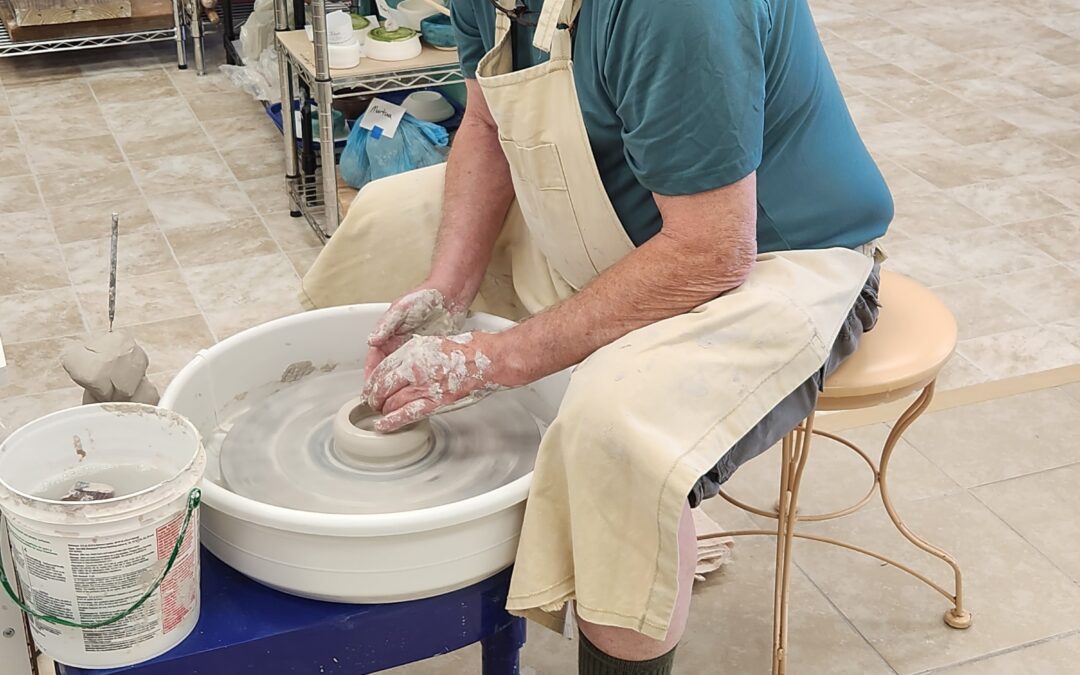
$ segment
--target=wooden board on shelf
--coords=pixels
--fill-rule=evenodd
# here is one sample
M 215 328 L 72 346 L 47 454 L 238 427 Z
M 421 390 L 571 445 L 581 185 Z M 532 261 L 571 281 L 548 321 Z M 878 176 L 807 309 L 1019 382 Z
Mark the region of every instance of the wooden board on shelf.
M 173 12 L 171 0 L 131 0 L 131 16 L 126 18 L 35 26 L 20 26 L 16 23 L 14 10 L 9 0 L 0 0 L 0 16 L 13 42 L 27 42 L 119 34 L 168 29 L 173 26 Z
M 331 69 L 331 78 L 355 78 L 369 76 L 377 76 L 383 73 L 416 70 L 444 66 L 451 66 L 459 64 L 456 50 L 439 50 L 424 44 L 420 56 L 408 60 L 389 62 L 376 60 L 364 57 L 356 67 L 347 69 Z M 277 38 L 283 46 L 308 73 L 315 74 L 314 45 L 308 40 L 305 31 L 297 30 L 277 33 Z
M 127 18 L 132 16 L 132 0 L 10 0 L 17 24 L 21 26 L 34 26 L 72 23 Z

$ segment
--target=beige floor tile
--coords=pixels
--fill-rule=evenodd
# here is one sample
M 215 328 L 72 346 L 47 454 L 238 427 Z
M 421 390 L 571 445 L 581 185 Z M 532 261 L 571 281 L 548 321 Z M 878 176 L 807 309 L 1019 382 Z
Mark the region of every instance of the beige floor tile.
M 950 234 L 918 236 L 909 241 L 895 243 L 890 250 L 892 268 L 915 278 L 926 284 L 934 286 L 998 274 L 1005 274 L 1032 268 L 1052 266 L 1055 262 L 1051 257 L 999 227 L 986 227 L 975 230 Z
M 144 70 L 131 70 L 127 69 L 117 72 L 90 77 L 87 80 L 97 100 L 102 103 L 133 102 L 141 102 L 151 99 L 177 97 L 179 93 L 166 73 L 161 67 Z
M 282 146 L 282 136 L 264 116 L 252 116 L 232 117 L 216 120 L 206 125 L 206 131 L 214 145 L 221 151 L 234 150 L 274 143 Z
M 131 335 L 147 353 L 150 360 L 148 373 L 174 372 L 187 365 L 199 350 L 212 346 L 215 341 L 207 326 L 206 322 L 200 314 L 186 317 L 170 319 L 126 327 L 124 331 Z
M 85 205 L 75 204 L 51 208 L 49 211 L 57 237 L 61 243 L 68 243 L 108 237 L 111 232 L 111 215 L 114 211 L 119 214 L 119 231 L 122 235 L 157 231 L 157 225 L 144 197 L 133 196 Z
M 11 114 L 10 106 L 8 104 L 5 98 L 0 98 L 0 116 L 10 116 Z
M 959 187 L 948 191 L 951 196 L 984 216 L 996 224 L 1003 225 L 1065 213 L 1070 208 L 1050 196 L 1015 178 L 999 180 Z
M 14 118 L 3 115 L 0 110 L 0 147 L 17 147 L 21 145 L 21 140 L 19 136 L 17 123 Z M 0 101 L 6 105 L 6 100 L 0 96 Z
M 81 404 L 83 390 L 79 387 L 71 386 L 46 392 L 0 398 L 0 438 L 4 437 L 3 426 L 10 432 L 25 424 L 45 415 L 61 410 L 77 406 Z M 48 674 L 54 671 L 41 671 Z
M 967 150 L 998 166 L 1008 175 L 1015 176 L 1026 174 L 1043 174 L 1049 171 L 1077 166 L 1077 158 L 1046 140 L 1035 138 L 1012 138 L 1004 140 L 968 146 Z M 1004 177 L 1000 175 L 994 178 Z
M 168 386 L 179 371 L 165 371 L 163 372 L 155 373 L 148 375 L 148 378 L 158 391 L 159 395 L 163 395 Z
M 190 69 L 183 71 L 173 68 L 166 70 L 175 87 L 184 95 L 213 93 L 236 92 L 236 87 L 221 72 L 210 70 L 204 75 L 199 76 Z
M 215 189 L 223 183 L 228 184 L 233 180 L 232 174 L 217 152 L 209 152 L 200 154 L 174 155 L 153 159 L 131 162 L 132 169 L 140 186 L 145 193 L 152 194 L 189 190 L 194 187 L 205 186 L 205 189 Z
M 1070 441 L 1071 431 L 1060 420 L 1073 418 L 1080 413 L 1080 403 L 1053 390 L 1044 390 L 942 411 L 925 415 L 908 430 L 904 438 L 960 485 L 971 487 L 1054 468 L 1080 461 L 1080 446 Z
M 937 391 L 944 391 L 958 389 L 983 383 L 991 380 L 990 376 L 959 354 L 954 354 L 938 376 L 937 383 Z
M 115 199 L 117 195 L 132 194 L 136 192 L 136 187 L 128 166 L 124 164 L 113 164 L 91 171 L 73 170 L 42 174 L 37 177 L 42 196 L 47 206 L 56 207 L 97 203 Z
M 1051 142 L 1076 156 L 1080 157 L 1080 129 L 1063 132 L 1057 134 L 1053 134 L 1047 137 Z
M 864 461 L 847 447 L 823 437 L 816 437 L 813 442 L 799 499 L 799 512 L 805 515 L 831 512 L 848 507 L 863 497 L 873 484 L 873 475 Z M 902 438 L 893 453 L 889 469 L 889 485 L 894 499 L 917 500 L 953 493 L 963 489 Z M 763 509 L 773 510 L 777 502 L 781 452 L 778 446 L 740 467 L 724 489 L 735 498 Z M 889 432 L 888 425 L 881 424 L 842 431 L 838 434 L 860 447 L 876 462 L 880 460 L 882 449 Z M 881 508 L 881 501 L 876 495 L 865 508 Z M 758 518 L 758 526 L 765 526 L 768 521 Z
M 856 68 L 844 71 L 844 76 L 847 81 L 860 91 L 871 96 L 891 93 L 898 84 L 902 86 L 926 86 L 925 80 L 893 64 L 883 64 L 862 68 Z
M 917 673 L 1054 635 L 1080 624 L 1080 591 L 1073 582 L 973 497 L 963 493 L 896 505 L 906 524 L 929 541 L 939 544 L 955 556 L 964 571 L 966 604 L 974 615 L 974 626 L 966 631 L 951 630 L 941 621 L 948 601 L 914 579 L 874 560 L 828 546 L 798 546 L 796 555 L 799 565 L 898 673 Z M 951 583 L 951 572 L 943 563 L 905 542 L 878 509 L 812 528 L 814 532 L 846 538 L 899 559 L 946 585 Z
M 286 213 L 278 213 L 264 216 L 263 221 L 283 251 L 287 252 L 302 249 L 321 249 L 322 244 L 309 225 L 304 217 L 295 218 Z
M 70 386 L 71 381 L 61 366 L 61 356 L 65 348 L 80 342 L 85 336 L 71 336 L 10 344 L 4 345 L 7 361 L 6 383 L 0 385 L 0 401 L 5 397 L 39 393 Z
M 1065 97 L 1073 95 L 1080 91 L 1080 74 L 1075 67 L 1056 64 L 1045 68 L 1028 70 L 1018 75 L 1014 78 L 1033 90 L 1044 96 L 1053 99 Z
M 1038 94 L 1020 82 L 997 77 L 957 80 L 949 83 L 948 89 L 961 98 L 973 104 L 998 108 L 1007 106 L 1026 105 L 1039 98 Z
M 235 186 L 223 185 L 155 195 L 151 195 L 147 198 L 151 209 L 163 229 L 178 227 L 201 225 L 253 217 L 256 213 L 245 192 Z
M 218 340 L 222 340 L 244 330 L 278 318 L 295 314 L 302 312 L 304 309 L 293 293 L 293 297 L 283 297 L 275 301 L 244 306 L 236 309 L 224 311 L 206 311 L 206 319 L 211 329 Z
M 845 71 L 868 67 L 883 65 L 885 62 L 881 57 L 841 39 L 837 38 L 828 42 L 825 47 L 830 61 L 836 70 Z
M 163 235 L 158 232 L 141 232 L 136 234 L 120 235 L 118 245 L 118 283 L 123 284 L 133 277 L 176 269 L 176 263 Z M 96 284 L 107 288 L 109 272 L 109 238 L 68 243 L 62 247 L 72 281 L 75 285 Z
M 241 189 L 246 193 L 260 215 L 277 213 L 289 210 L 288 198 L 284 188 L 284 176 L 257 179 L 239 182 Z
M 287 251 L 286 254 L 289 258 L 298 276 L 303 277 L 310 268 L 322 250 L 322 246 L 317 248 L 302 249 Z
M 1080 476 L 1080 464 L 1073 465 L 983 486 L 972 491 L 975 496 L 1075 581 L 1080 582 L 1080 548 L 1074 545 L 1080 535 L 1080 521 L 1076 516 L 1080 511 L 1080 492 L 1077 487 Z
M 47 113 L 31 117 L 18 118 L 16 122 L 24 142 L 30 145 L 45 141 L 58 141 L 63 139 L 86 138 L 100 135 L 108 131 L 104 116 L 96 103 L 92 102 L 87 104 L 56 108 Z
M 994 223 L 969 208 L 949 194 L 932 188 L 927 191 L 895 197 L 895 221 L 908 235 L 939 234 L 952 233 L 992 226 Z
M 1080 349 L 1061 334 L 1044 327 L 1029 327 L 992 335 L 961 341 L 958 347 L 959 352 L 982 370 L 996 379 L 1034 373 L 1080 363 Z
M 874 152 L 883 152 L 900 156 L 928 153 L 951 155 L 957 152 L 960 146 L 927 126 L 924 121 L 904 120 L 897 122 L 877 124 L 861 130 L 861 134 L 866 145 Z
M 878 167 L 885 178 L 888 185 L 898 203 L 901 198 L 906 198 L 907 195 L 917 194 L 935 190 L 934 186 L 914 173 L 892 160 L 883 159 L 877 161 Z
M 1080 636 L 1074 634 L 1024 647 L 1004 654 L 996 655 L 936 671 L 934 675 L 1017 675 L 1029 673 L 1043 675 L 1070 675 L 1073 666 L 1080 658 Z
M 26 153 L 22 145 L 7 145 L 0 148 L 0 178 L 26 175 L 30 173 L 30 167 L 28 162 Z
M 1049 324 L 1049 328 L 1061 334 L 1076 347 L 1080 350 L 1080 318 L 1072 318 L 1065 321 L 1056 323 Z
M 297 276 L 285 255 L 280 253 L 239 261 L 185 268 L 185 273 L 189 286 L 199 305 L 208 311 L 233 311 L 258 304 L 281 304 L 284 300 L 295 296 L 299 283 Z
M 1017 236 L 1063 262 L 1080 261 L 1080 215 L 1068 214 L 1011 225 L 1009 229 Z
M 152 135 L 152 130 L 159 129 L 190 128 L 198 122 L 183 97 L 175 96 L 171 98 L 154 99 L 137 102 L 102 103 L 101 108 L 108 122 L 109 127 L 116 133 L 132 133 L 143 129 L 148 135 Z
M 976 150 L 977 146 L 958 146 L 957 150 L 947 155 L 936 149 L 933 154 L 919 151 L 897 156 L 897 161 L 910 170 L 939 188 L 949 188 L 1002 178 L 1009 175 L 1007 168 Z M 913 144 L 911 148 L 919 148 Z
M 259 218 L 250 218 L 200 225 L 186 226 L 166 229 L 166 235 L 179 263 L 186 267 L 228 262 L 245 258 L 279 253 L 280 249 Z
M 70 287 L 63 287 L 50 290 L 21 293 L 0 296 L 0 333 L 5 343 L 25 342 L 49 338 L 83 334 L 85 330 L 78 302 Z
M 968 339 L 1024 327 L 1036 325 L 1036 321 L 1021 311 L 1025 304 L 1011 305 L 995 292 L 979 281 L 972 280 L 936 287 L 932 290 L 952 311 L 958 322 L 960 339 Z M 999 287 L 995 283 L 993 288 Z
M 994 110 L 997 116 L 1031 134 L 1038 135 L 1053 134 L 1080 128 L 1080 121 L 1077 117 L 1074 110 L 1066 106 L 1059 105 L 1051 101 L 1041 101 L 1039 102 L 1001 108 Z
M 69 286 L 70 281 L 60 247 L 54 244 L 35 248 L 11 250 L 0 250 L 0 296 L 25 292 L 48 290 Z
M 199 94 L 185 94 L 192 110 L 201 121 L 212 122 L 224 118 L 242 116 L 249 116 L 256 113 L 262 113 L 261 106 L 248 94 L 232 89 L 231 91 Z
M 932 82 L 946 87 L 953 81 L 965 79 L 975 79 L 992 76 L 994 73 L 972 60 L 962 55 L 953 53 L 937 54 L 923 56 L 917 55 L 913 58 L 907 59 L 903 65 L 915 74 Z
M 40 139 L 35 142 L 29 155 L 35 172 L 39 174 L 62 171 L 80 170 L 90 172 L 124 162 L 124 158 L 111 133 L 102 135 L 79 139 L 56 139 L 52 140 Z
M 1008 76 L 1017 74 L 1022 72 L 1055 65 L 1055 62 L 1048 59 L 1023 46 L 1001 46 L 964 51 L 966 57 L 982 65 L 1000 76 Z
M 79 77 L 82 73 L 74 59 L 77 54 L 69 53 L 63 54 L 51 54 L 47 55 L 24 57 L 9 62 L 9 66 L 0 71 L 0 81 L 6 87 L 15 88 L 37 83 L 50 83 Z M 17 60 L 18 67 L 14 67 Z
M 222 155 L 236 178 L 240 181 L 265 177 L 282 176 L 284 172 L 284 150 L 281 142 L 275 142 L 223 151 Z
M 1068 66 L 1074 66 L 1080 63 L 1080 41 L 1073 38 L 1061 38 L 1057 39 L 1046 40 L 1035 44 L 1034 49 L 1041 55 L 1057 63 Z
M 7 213 L 0 213 L 0 252 L 55 245 L 58 242 L 48 215 L 42 208 L 31 211 Z
M 899 85 L 892 90 L 880 92 L 874 96 L 883 103 L 905 114 L 917 119 L 960 114 L 970 114 L 976 111 L 971 104 L 958 98 L 941 87 L 929 84 L 911 86 Z
M 35 209 L 41 206 L 41 200 L 39 196 L 37 184 L 32 176 L 16 176 L 14 177 L 0 178 L 0 213 L 7 213 L 20 212 Z
M 116 299 L 116 311 L 115 326 L 122 327 L 194 315 L 200 312 L 179 270 L 174 270 L 125 278 L 119 281 Z M 106 330 L 108 326 L 107 308 L 108 304 L 107 286 L 95 283 L 77 286 L 76 291 L 90 330 L 96 333 Z
M 1030 174 L 1019 176 L 1021 180 L 1044 192 L 1059 201 L 1071 206 L 1074 211 L 1080 212 L 1080 178 L 1074 178 L 1063 172 L 1053 173 Z M 1077 176 L 1080 176 L 1080 170 L 1076 170 Z
M 977 110 L 954 114 L 924 118 L 925 123 L 946 137 L 962 145 L 969 145 L 1002 140 L 1015 137 L 1021 133 L 1019 128 L 1000 119 L 987 112 Z
M 36 83 L 31 86 L 8 87 L 7 99 L 13 114 L 17 117 L 32 117 L 50 114 L 52 110 L 94 104 L 95 100 L 91 90 L 86 82 L 78 77 L 66 80 L 48 83 Z
M 1050 323 L 1064 319 L 1080 317 L 1080 275 L 1063 265 L 1051 267 L 1029 270 L 1001 276 L 988 277 L 982 280 L 982 284 L 1014 307 L 1022 309 L 1025 314 L 1042 323 Z
M 213 152 L 214 148 L 199 123 L 193 123 L 171 126 L 166 129 L 154 127 L 149 134 L 146 130 L 135 131 L 128 133 L 117 133 L 116 137 L 128 159 L 134 161 L 159 158 L 185 154 Z

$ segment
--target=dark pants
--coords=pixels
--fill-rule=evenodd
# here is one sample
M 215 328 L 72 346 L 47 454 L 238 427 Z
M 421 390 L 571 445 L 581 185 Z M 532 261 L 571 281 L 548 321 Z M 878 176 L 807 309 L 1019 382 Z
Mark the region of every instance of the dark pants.
M 815 407 L 825 379 L 840 366 L 845 359 L 854 353 L 863 334 L 873 328 L 879 314 L 878 293 L 880 282 L 880 267 L 876 263 L 860 294 L 845 320 L 822 369 L 785 398 L 763 418 L 719 460 L 716 466 L 699 479 L 688 495 L 690 506 L 696 508 L 703 500 L 716 496 L 722 484 L 728 480 L 738 467 L 768 450 L 805 419 Z

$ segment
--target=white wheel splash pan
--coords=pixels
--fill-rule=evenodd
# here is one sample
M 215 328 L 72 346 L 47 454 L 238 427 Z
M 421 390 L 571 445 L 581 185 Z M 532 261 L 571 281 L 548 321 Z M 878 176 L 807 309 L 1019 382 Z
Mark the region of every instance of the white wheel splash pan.
M 471 585 L 513 564 L 532 473 L 487 493 L 439 507 L 397 513 L 349 515 L 317 513 L 270 505 L 235 494 L 223 486 L 216 456 L 210 456 L 203 488 L 201 537 L 204 545 L 225 563 L 257 581 L 284 592 L 320 600 L 356 603 L 394 602 L 434 596 Z M 275 320 L 235 335 L 200 353 L 178 374 L 164 393 L 160 405 L 186 416 L 206 438 L 217 428 L 219 411 L 237 396 L 278 379 L 288 365 L 309 360 L 313 365 L 362 363 L 366 353 L 366 338 L 388 304 L 368 304 L 316 310 Z M 542 380 L 530 387 L 556 411 L 570 377 L 566 371 Z M 466 329 L 501 330 L 513 324 L 505 319 L 479 314 L 470 319 Z

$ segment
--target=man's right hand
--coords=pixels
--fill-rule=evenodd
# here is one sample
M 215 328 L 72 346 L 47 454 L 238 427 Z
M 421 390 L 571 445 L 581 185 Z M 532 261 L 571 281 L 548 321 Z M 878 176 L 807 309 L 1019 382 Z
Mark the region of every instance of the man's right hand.
M 459 333 L 467 314 L 467 304 L 445 296 L 442 291 L 427 285 L 422 285 L 395 301 L 380 319 L 368 338 L 369 349 L 365 365 L 365 381 L 384 358 L 398 349 L 414 335 L 431 335 L 444 336 Z

